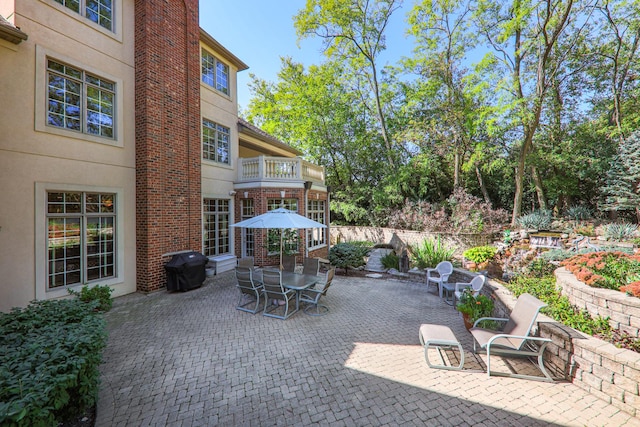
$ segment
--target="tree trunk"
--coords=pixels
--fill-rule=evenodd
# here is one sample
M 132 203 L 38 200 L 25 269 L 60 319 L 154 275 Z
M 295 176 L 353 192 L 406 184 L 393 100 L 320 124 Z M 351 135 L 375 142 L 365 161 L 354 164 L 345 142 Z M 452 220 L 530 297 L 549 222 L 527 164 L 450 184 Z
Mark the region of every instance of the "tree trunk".
M 543 187 L 542 182 L 537 169 L 535 166 L 532 166 L 531 169 L 532 176 L 535 186 L 539 206 L 541 210 L 547 210 L 548 206 Z
M 479 186 L 483 195 L 485 202 L 490 203 L 491 203 L 490 197 L 483 179 L 480 169 L 476 163 L 475 168 L 475 170 Z
M 454 156 L 454 184 L 453 182 L 454 189 L 460 187 L 460 155 L 456 149 Z

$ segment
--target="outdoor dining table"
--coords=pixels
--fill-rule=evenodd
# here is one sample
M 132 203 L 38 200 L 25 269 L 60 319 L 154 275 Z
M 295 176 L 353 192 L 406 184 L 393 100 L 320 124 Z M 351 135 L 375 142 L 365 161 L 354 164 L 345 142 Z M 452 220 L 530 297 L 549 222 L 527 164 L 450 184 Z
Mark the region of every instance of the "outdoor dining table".
M 283 287 L 296 291 L 296 302 L 299 303 L 299 296 L 302 291 L 311 287 L 318 283 L 322 280 L 321 276 L 304 274 L 287 271 L 281 271 L 281 280 Z M 258 282 L 262 283 L 262 268 L 255 271 L 253 278 Z

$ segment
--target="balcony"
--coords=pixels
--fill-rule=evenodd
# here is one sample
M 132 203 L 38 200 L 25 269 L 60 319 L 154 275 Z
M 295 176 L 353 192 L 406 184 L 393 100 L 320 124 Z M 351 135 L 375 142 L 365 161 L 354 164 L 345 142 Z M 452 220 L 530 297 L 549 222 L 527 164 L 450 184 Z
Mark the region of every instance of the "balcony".
M 298 157 L 292 158 L 280 157 L 261 156 L 250 158 L 239 158 L 238 183 L 261 181 L 286 182 L 301 182 L 310 181 L 317 185 L 325 185 L 325 171 L 323 166 L 319 166 L 306 161 Z

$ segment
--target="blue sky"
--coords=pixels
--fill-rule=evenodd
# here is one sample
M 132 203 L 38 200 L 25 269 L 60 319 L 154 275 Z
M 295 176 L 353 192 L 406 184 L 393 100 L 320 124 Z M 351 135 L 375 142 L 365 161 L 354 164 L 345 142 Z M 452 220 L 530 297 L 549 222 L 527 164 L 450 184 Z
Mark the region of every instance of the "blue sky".
M 238 73 L 238 100 L 240 108 L 246 108 L 250 98 L 248 85 L 250 72 L 263 80 L 276 81 L 281 62 L 279 58 L 289 56 L 307 66 L 320 63 L 324 60 L 321 50 L 321 41 L 306 39 L 300 42 L 300 48 L 296 43 L 297 39 L 293 25 L 293 18 L 304 5 L 306 0 L 201 0 L 200 5 L 200 26 L 219 42 L 249 66 L 248 70 Z M 382 64 L 394 63 L 402 56 L 410 55 L 412 47 L 411 40 L 404 37 L 405 17 L 413 1 L 406 1 L 402 9 L 395 12 L 387 32 L 387 49 Z

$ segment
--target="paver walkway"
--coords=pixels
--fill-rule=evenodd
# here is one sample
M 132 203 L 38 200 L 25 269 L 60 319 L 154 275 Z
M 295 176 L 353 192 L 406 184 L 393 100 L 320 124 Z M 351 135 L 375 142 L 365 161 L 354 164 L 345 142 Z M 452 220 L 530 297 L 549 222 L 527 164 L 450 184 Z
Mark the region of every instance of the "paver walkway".
M 312 317 L 300 312 L 285 321 L 242 312 L 235 309 L 238 296 L 233 271 L 214 277 L 201 288 L 183 293 L 158 292 L 147 296 L 136 294 L 118 298 L 108 315 L 109 343 L 105 350 L 96 426 L 131 426 L 160 425 L 183 426 L 267 426 L 327 425 L 336 426 L 405 425 L 428 426 L 537 426 L 550 425 L 573 426 L 640 426 L 640 421 L 566 382 L 549 383 L 489 376 L 479 370 L 483 359 L 471 354 L 472 341 L 458 313 L 421 284 L 400 281 L 337 277 L 324 301 L 331 309 L 324 317 Z M 418 330 L 421 323 L 448 324 L 465 348 L 468 360 L 463 371 L 447 371 L 428 368 L 418 338 Z

